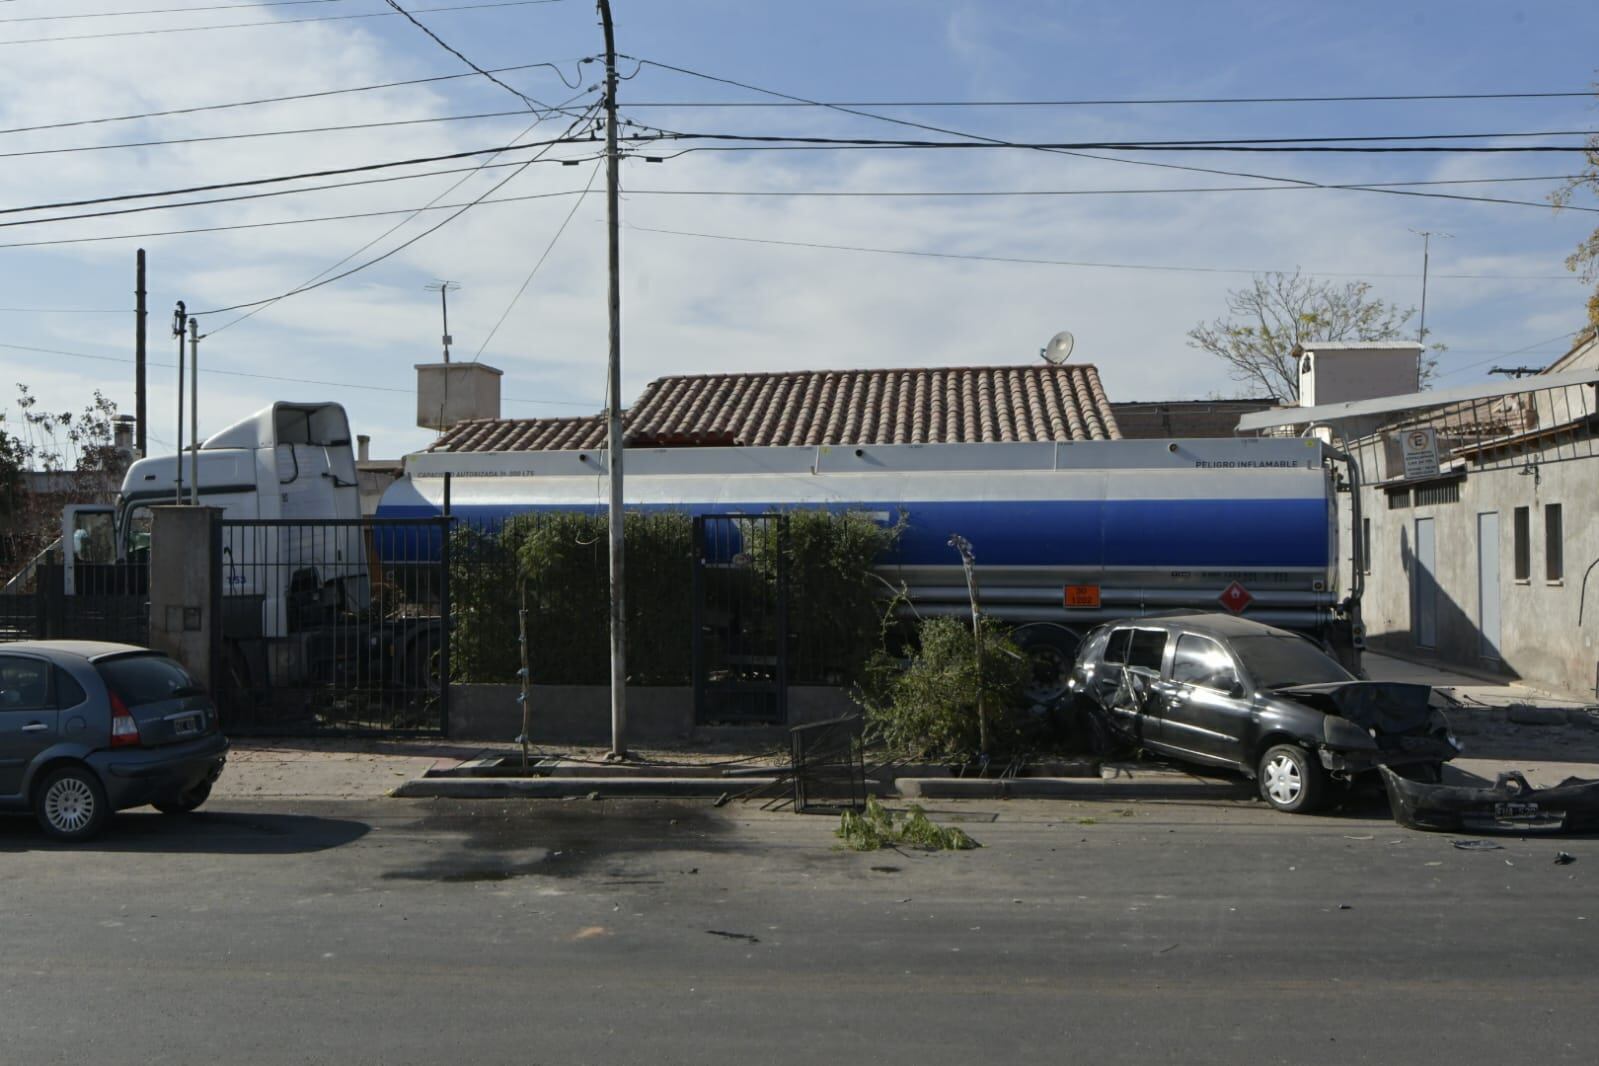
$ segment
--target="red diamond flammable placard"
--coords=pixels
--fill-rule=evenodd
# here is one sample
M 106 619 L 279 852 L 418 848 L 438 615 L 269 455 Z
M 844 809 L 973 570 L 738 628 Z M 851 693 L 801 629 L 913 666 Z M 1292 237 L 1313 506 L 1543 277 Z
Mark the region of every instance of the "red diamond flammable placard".
M 1235 614 L 1241 613 L 1252 601 L 1254 597 L 1244 586 L 1235 580 L 1222 592 L 1218 598 L 1222 605 Z

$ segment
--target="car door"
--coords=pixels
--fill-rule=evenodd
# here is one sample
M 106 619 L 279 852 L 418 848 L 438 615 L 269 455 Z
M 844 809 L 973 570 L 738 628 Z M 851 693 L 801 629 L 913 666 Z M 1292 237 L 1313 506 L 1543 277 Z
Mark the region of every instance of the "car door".
M 1223 644 L 1211 638 L 1192 633 L 1180 633 L 1175 642 L 1169 679 L 1162 694 L 1162 737 L 1167 744 L 1212 761 L 1241 765 L 1243 758 L 1243 738 L 1250 719 L 1252 703 L 1245 692 L 1237 665 Z
M 52 665 L 41 658 L 13 653 L 0 655 L 0 795 L 15 795 L 19 793 L 28 767 L 33 759 L 56 741 L 58 733 L 58 713 L 55 708 Z
M 1168 637 L 1166 630 L 1150 628 L 1133 628 L 1130 633 L 1122 682 L 1122 697 L 1132 710 L 1138 735 L 1144 742 L 1158 744 L 1162 742 L 1159 690 Z

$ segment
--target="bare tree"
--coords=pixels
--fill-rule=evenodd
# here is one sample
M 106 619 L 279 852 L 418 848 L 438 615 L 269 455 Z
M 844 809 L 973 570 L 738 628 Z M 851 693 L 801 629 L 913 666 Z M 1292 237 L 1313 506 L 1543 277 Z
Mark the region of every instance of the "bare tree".
M 1550 200 L 1558 207 L 1568 206 L 1580 191 L 1594 197 L 1599 197 L 1599 133 L 1589 137 L 1584 155 L 1584 166 L 1581 173 L 1569 179 L 1563 187 L 1550 195 Z M 1599 227 L 1578 244 L 1577 249 L 1564 261 L 1567 268 L 1579 274 L 1586 283 L 1593 284 L 1599 281 Z M 1599 327 L 1599 284 L 1588 298 L 1587 308 L 1590 327 Z
M 1371 342 L 1401 339 L 1401 331 L 1414 314 L 1414 309 L 1403 309 L 1372 296 L 1370 284 L 1358 281 L 1341 284 L 1304 278 L 1298 272 L 1257 275 L 1248 288 L 1228 293 L 1227 316 L 1193 328 L 1187 334 L 1190 346 L 1211 353 L 1228 364 L 1230 375 L 1256 394 L 1290 404 L 1298 399 L 1297 347 L 1313 342 Z M 1431 361 L 1422 366 L 1423 379 L 1430 375 Z

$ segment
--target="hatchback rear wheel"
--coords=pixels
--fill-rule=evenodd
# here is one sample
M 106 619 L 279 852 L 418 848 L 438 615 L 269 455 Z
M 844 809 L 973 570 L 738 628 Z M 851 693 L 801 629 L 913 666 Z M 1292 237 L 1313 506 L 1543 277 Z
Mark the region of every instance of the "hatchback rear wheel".
M 77 842 L 89 839 L 100 832 L 111 813 L 104 787 L 95 773 L 84 766 L 67 766 L 52 772 L 42 781 L 35 792 L 34 813 L 43 831 L 54 839 L 67 842 Z
M 1262 755 L 1258 767 L 1258 778 L 1261 797 L 1276 809 L 1291 813 L 1307 813 L 1318 809 L 1324 802 L 1327 779 L 1319 764 L 1302 748 L 1291 745 L 1276 745 Z

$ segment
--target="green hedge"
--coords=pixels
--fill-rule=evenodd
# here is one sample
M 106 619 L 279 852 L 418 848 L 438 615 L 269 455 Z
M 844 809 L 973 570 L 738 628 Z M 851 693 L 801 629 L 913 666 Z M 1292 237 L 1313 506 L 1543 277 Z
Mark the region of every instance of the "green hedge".
M 609 677 L 607 520 L 602 516 L 578 514 L 516 516 L 493 534 L 462 526 L 451 534 L 452 635 L 451 674 L 457 682 L 514 682 L 520 665 L 517 641 L 518 608 L 525 589 L 533 679 L 544 684 L 604 684 Z M 871 569 L 893 549 L 900 527 L 885 528 L 863 515 L 794 510 L 786 515 L 781 539 L 783 569 L 788 588 L 789 682 L 847 684 L 857 679 L 869 654 L 879 645 L 885 585 Z M 629 682 L 644 685 L 686 685 L 692 682 L 693 570 L 693 518 L 686 513 L 628 514 L 624 522 Z M 751 521 L 742 531 L 747 571 L 706 570 L 707 581 L 770 581 L 778 564 L 778 536 Z

